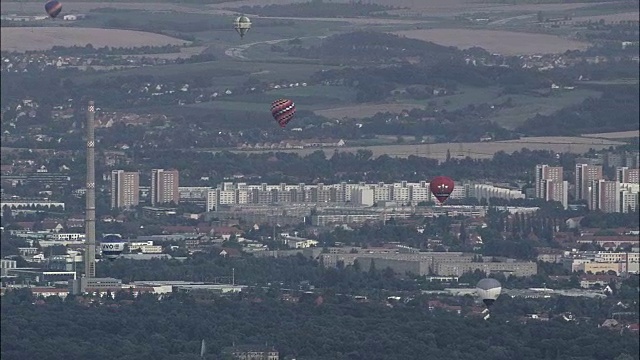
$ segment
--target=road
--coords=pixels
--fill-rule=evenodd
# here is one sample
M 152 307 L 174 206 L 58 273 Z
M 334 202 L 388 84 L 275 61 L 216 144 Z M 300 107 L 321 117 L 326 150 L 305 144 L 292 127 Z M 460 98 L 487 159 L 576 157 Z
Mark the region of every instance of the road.
M 521 15 L 519 16 L 511 17 L 491 22 L 487 25 L 500 26 L 504 25 L 514 20 L 523 20 L 525 19 L 534 17 L 536 15 Z
M 283 39 L 279 39 L 248 43 L 236 47 L 232 47 L 225 50 L 225 55 L 234 58 L 242 60 L 248 60 L 248 58 L 242 53 L 250 47 L 255 45 L 264 44 L 271 45 L 286 41 L 293 40 L 297 38 L 285 38 Z M 322 39 L 327 37 L 325 36 L 310 36 L 306 37 L 301 37 L 297 39 L 318 38 Z

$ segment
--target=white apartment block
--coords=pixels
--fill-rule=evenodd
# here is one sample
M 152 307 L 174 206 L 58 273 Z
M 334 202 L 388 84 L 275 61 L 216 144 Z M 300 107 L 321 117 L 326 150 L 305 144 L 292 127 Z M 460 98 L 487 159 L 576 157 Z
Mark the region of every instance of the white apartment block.
M 616 263 L 625 262 L 636 263 L 640 262 L 640 253 L 634 252 L 597 252 L 594 256 L 594 261 L 601 263 Z
M 223 182 L 215 188 L 206 189 L 206 211 L 212 211 L 221 205 L 261 204 L 262 205 L 294 203 L 331 203 L 340 204 L 349 203 L 360 206 L 371 206 L 380 201 L 392 201 L 400 205 L 413 205 L 434 200 L 429 188 L 429 183 L 425 181 L 414 183 L 404 181 L 390 184 L 381 183 L 367 184 L 362 182 L 350 184 L 344 182 L 336 184 L 320 184 L 308 185 L 303 183 L 297 184 L 283 184 L 271 185 L 266 183 L 249 185 L 245 183 Z M 494 197 L 506 199 L 518 199 L 526 197 L 521 191 L 508 189 L 486 184 L 478 185 L 462 184 L 456 186 L 450 197 L 456 199 L 462 199 L 475 196 L 481 198 L 487 198 Z
M 630 211 L 636 211 L 639 209 L 640 199 L 640 184 L 634 183 L 620 183 L 620 189 L 619 198 L 620 207 L 619 212 L 626 213 Z
M 509 199 L 524 199 L 526 195 L 519 190 L 514 190 L 510 189 L 497 187 L 492 185 L 482 184 L 475 184 L 473 190 L 475 196 L 478 200 L 494 198 Z

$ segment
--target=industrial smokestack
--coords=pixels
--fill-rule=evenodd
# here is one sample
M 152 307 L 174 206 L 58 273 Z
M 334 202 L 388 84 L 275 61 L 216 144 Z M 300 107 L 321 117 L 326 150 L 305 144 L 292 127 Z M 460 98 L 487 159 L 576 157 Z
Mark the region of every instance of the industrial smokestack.
M 87 135 L 86 160 L 87 158 L 86 190 L 85 235 L 86 242 L 85 257 L 85 278 L 95 278 L 95 248 L 96 244 L 95 233 L 95 138 L 94 134 L 95 118 L 95 110 L 94 101 L 89 101 L 87 112 L 87 124 L 86 122 Z

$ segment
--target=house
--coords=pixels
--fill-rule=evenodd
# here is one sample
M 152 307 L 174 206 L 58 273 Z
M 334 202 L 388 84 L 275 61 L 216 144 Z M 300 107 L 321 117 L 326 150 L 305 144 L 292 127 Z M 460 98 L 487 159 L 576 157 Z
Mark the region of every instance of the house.
M 235 258 L 236 257 L 241 257 L 241 253 L 239 250 L 232 248 L 225 247 L 219 248 L 221 247 L 213 247 L 214 251 L 218 252 L 219 255 L 226 258 L 227 257 Z
M 618 328 L 619 324 L 615 319 L 608 319 L 604 321 L 600 326 L 601 327 L 615 330 L 616 329 Z
M 232 358 L 242 360 L 279 360 L 279 352 L 272 347 L 270 348 L 264 345 L 245 345 L 241 346 L 235 346 L 228 348 L 222 350 L 223 354 L 227 354 L 232 356 Z
M 43 221 L 41 224 L 42 230 L 48 231 L 50 232 L 54 232 L 58 233 L 64 229 L 64 227 L 60 222 L 54 221 Z

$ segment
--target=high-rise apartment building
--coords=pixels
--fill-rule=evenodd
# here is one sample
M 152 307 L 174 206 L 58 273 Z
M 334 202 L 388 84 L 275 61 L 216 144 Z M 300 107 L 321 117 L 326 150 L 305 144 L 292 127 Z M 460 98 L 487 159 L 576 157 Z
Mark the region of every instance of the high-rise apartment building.
M 111 173 L 111 208 L 127 208 L 137 206 L 139 203 L 139 172 L 128 172 L 121 170 L 113 170 Z
M 640 183 L 640 173 L 638 168 L 632 169 L 625 167 L 618 167 L 616 170 L 616 180 L 621 183 Z
M 543 165 L 537 165 L 535 171 L 535 190 L 537 198 L 545 198 L 545 181 L 549 180 L 557 182 L 563 182 L 563 167 L 550 167 L 552 166 L 541 164 Z
M 151 205 L 156 205 L 173 202 L 178 205 L 179 201 L 179 174 L 178 170 L 152 169 L 151 184 Z
M 548 201 L 556 201 L 561 202 L 565 210 L 568 206 L 568 182 L 563 180 L 563 167 L 552 167 L 544 164 L 542 165 L 537 165 L 535 171 L 535 196 L 538 198 L 542 198 Z
M 562 204 L 564 209 L 568 209 L 568 194 L 569 186 L 568 181 L 545 180 L 543 185 L 544 199 L 547 201 L 556 201 Z
M 616 181 L 606 181 L 601 179 L 591 181 L 590 185 L 591 191 L 589 205 L 590 209 L 597 210 L 608 213 L 619 212 L 620 210 L 620 184 Z
M 590 188 L 592 181 L 597 180 L 603 179 L 602 166 L 600 165 L 576 164 L 575 175 L 575 200 L 587 200 L 589 203 L 590 195 Z

